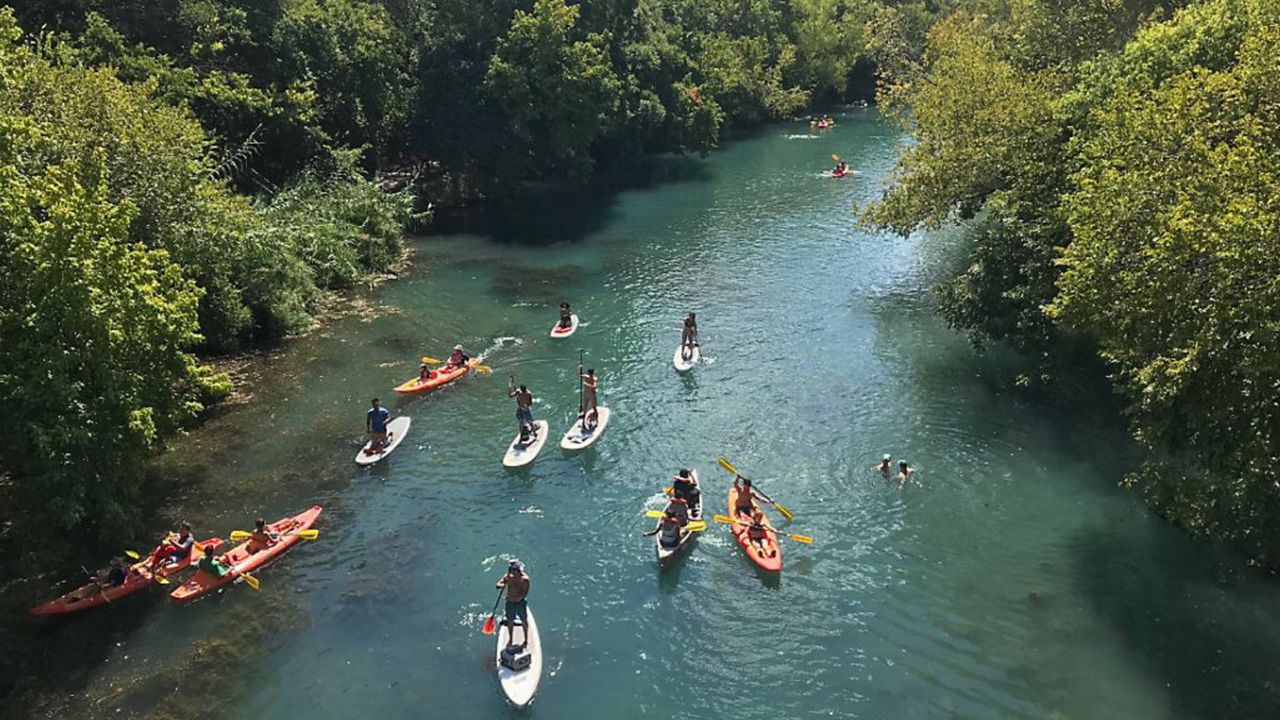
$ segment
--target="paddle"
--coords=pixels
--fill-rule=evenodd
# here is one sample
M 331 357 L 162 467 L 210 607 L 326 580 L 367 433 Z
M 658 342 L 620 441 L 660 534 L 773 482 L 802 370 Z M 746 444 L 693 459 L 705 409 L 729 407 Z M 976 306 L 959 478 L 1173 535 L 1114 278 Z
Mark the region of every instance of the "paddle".
M 584 382 L 582 378 L 584 355 L 584 350 L 580 347 L 580 357 L 578 369 L 580 392 L 580 400 L 579 405 L 581 415 L 584 421 L 584 428 L 585 426 L 586 411 L 584 403 Z
M 279 537 L 285 537 L 291 535 L 295 535 L 303 539 L 310 540 L 316 540 L 318 537 L 318 530 L 312 529 L 307 529 L 302 531 L 282 533 Z M 243 541 L 248 539 L 253 535 L 249 532 L 240 530 L 231 531 L 230 539 L 234 541 Z
M 475 371 L 490 375 L 493 371 L 491 367 L 486 365 L 480 364 L 475 367 Z
M 240 573 L 239 577 L 244 579 L 245 583 L 252 589 L 256 591 L 260 591 L 260 581 L 255 577 L 247 573 Z
M 794 520 L 794 516 L 788 508 L 775 501 L 758 489 L 753 483 L 752 488 L 755 494 L 767 502 L 775 506 L 782 515 L 789 521 Z M 744 478 L 727 458 L 720 456 L 717 461 L 720 467 L 740 478 Z
M 840 162 L 840 156 L 837 154 L 833 153 L 831 156 L 834 161 L 839 162 Z
M 777 534 L 787 537 L 792 540 L 806 544 L 813 544 L 813 538 L 805 535 L 791 534 L 779 531 L 775 528 L 770 528 Z M 713 516 L 715 521 L 726 524 L 749 526 L 751 523 L 739 520 L 735 520 L 723 515 L 718 514 Z
M 445 362 L 428 356 L 422 356 L 422 363 L 427 364 L 439 364 Z
M 493 635 L 496 629 L 496 609 L 502 597 L 504 588 L 499 587 L 497 597 L 490 615 L 482 627 L 482 633 L 485 635 Z
M 692 520 L 680 529 L 690 532 L 697 532 L 706 530 L 707 526 L 705 521 L 701 520 Z M 665 516 L 664 511 L 652 510 L 647 510 L 645 516 L 653 518 L 661 518 Z

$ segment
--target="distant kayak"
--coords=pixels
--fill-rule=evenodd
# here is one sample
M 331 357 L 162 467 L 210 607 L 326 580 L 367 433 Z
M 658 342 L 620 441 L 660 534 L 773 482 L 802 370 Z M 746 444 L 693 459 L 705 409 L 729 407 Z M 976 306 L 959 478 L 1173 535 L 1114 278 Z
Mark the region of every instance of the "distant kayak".
M 513 670 L 502 663 L 502 653 L 508 644 L 510 633 L 509 626 L 505 623 L 500 623 L 497 634 L 496 657 L 496 669 L 501 688 L 506 698 L 517 708 L 528 707 L 533 701 L 540 682 L 543 664 L 543 654 L 540 644 L 540 638 L 531 608 L 526 608 L 527 627 L 514 635 L 525 644 L 525 650 L 530 656 L 529 665 L 521 670 Z
M 171 593 L 170 597 L 179 602 L 192 601 L 233 582 L 243 574 L 251 572 L 280 556 L 300 540 L 297 533 L 311 527 L 322 511 L 322 506 L 315 505 L 299 514 L 266 524 L 267 531 L 281 535 L 275 543 L 255 553 L 248 552 L 249 540 L 239 545 L 217 558 L 230 569 L 218 577 L 198 570 L 192 578 Z
M 567 338 L 574 334 L 579 325 L 579 317 L 575 314 L 570 314 L 570 325 L 562 328 L 558 321 L 550 331 L 550 337 L 555 338 Z
M 370 465 L 379 461 L 394 451 L 407 435 L 411 422 L 410 418 L 406 416 L 401 416 L 387 424 L 388 442 L 377 451 L 373 451 L 373 441 L 368 441 L 355 457 L 355 462 L 360 465 Z
M 54 600 L 31 608 L 29 614 L 35 616 L 46 616 L 70 613 L 113 602 L 136 592 L 156 583 L 156 577 L 169 577 L 186 568 L 202 554 L 204 546 L 219 547 L 223 541 L 219 538 L 212 538 L 195 544 L 187 557 L 161 567 L 154 575 L 147 567 L 149 557 L 131 565 L 124 581 L 120 586 L 102 588 L 96 583 L 91 583 L 81 587 Z
M 394 388 L 394 392 L 405 394 L 412 394 L 426 392 L 448 384 L 470 373 L 480 362 L 478 358 L 471 358 L 465 366 L 449 369 L 445 365 L 430 371 L 426 379 L 414 378 Z
M 677 372 L 685 372 L 692 369 L 700 360 L 700 347 L 695 343 L 690 354 L 687 358 L 684 353 L 685 348 L 682 344 L 676 348 L 673 358 L 673 365 Z
M 831 171 L 825 171 L 821 176 L 827 178 L 838 179 L 858 174 L 858 171 L 852 170 L 848 170 L 842 173 L 838 173 Z
M 610 418 L 610 411 L 608 407 L 598 406 L 597 411 L 598 421 L 594 427 L 588 429 L 585 425 L 585 418 L 578 418 L 561 440 L 560 447 L 565 450 L 581 450 L 591 446 L 604 432 Z
M 521 445 L 519 432 L 510 445 L 503 459 L 503 465 L 507 467 L 520 467 L 532 463 L 544 445 L 549 434 L 549 423 L 544 420 L 539 420 L 532 423 L 537 430 L 536 436 L 531 442 Z

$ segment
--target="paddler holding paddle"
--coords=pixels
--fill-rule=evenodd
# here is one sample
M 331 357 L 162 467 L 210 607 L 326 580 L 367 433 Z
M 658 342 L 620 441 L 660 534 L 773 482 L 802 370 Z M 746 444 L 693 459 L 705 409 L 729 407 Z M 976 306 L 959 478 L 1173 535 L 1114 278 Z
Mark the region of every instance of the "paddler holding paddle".
M 521 439 L 521 443 L 525 443 L 537 436 L 537 426 L 534 422 L 531 410 L 533 399 L 531 391 L 523 384 L 516 387 L 514 383 L 514 376 L 512 376 L 507 396 L 516 400 L 516 418 Z
M 367 413 L 366 425 L 368 437 L 373 444 L 370 449 L 375 453 L 388 443 L 389 435 L 386 426 L 390 419 L 390 414 L 388 410 L 380 406 L 379 398 L 372 398 L 371 403 L 371 408 Z
M 508 572 L 496 583 L 495 588 L 506 592 L 506 599 L 503 622 L 508 628 L 508 647 L 518 647 L 522 649 L 528 641 L 527 616 L 527 597 L 530 590 L 530 576 L 525 572 L 524 565 L 517 559 L 510 559 L 508 566 Z M 518 618 L 524 635 L 524 642 L 518 644 L 514 643 L 514 622 Z
M 698 344 L 697 339 L 698 335 L 698 331 L 695 313 L 689 312 L 683 322 L 681 343 L 682 349 L 682 357 L 687 360 L 691 357 L 694 349 Z
M 593 429 L 598 422 L 597 399 L 598 379 L 593 368 L 582 374 L 582 366 L 580 363 L 579 368 L 582 392 L 581 404 L 579 416 L 585 419 L 583 425 L 585 429 Z

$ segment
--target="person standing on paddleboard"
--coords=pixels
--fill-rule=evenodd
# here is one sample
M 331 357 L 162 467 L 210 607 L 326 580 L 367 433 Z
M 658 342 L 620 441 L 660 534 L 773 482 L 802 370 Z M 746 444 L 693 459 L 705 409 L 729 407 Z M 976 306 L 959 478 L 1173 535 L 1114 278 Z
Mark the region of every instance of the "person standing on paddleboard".
M 687 361 L 692 355 L 694 347 L 698 345 L 697 339 L 698 331 L 695 313 L 689 312 L 683 322 L 681 345 L 683 349 L 683 356 Z
M 594 428 L 598 420 L 597 399 L 598 379 L 593 368 L 587 370 L 585 374 L 582 373 L 582 368 L 580 364 L 579 369 L 582 385 L 582 399 L 579 417 L 584 419 L 584 428 Z
M 572 326 L 572 310 L 571 305 L 567 302 L 561 302 L 560 307 L 560 314 L 559 327 L 565 329 L 566 329 Z
M 371 403 L 371 408 L 367 413 L 366 425 L 368 437 L 373 443 L 373 449 L 377 449 L 385 445 L 388 439 L 387 424 L 391 418 L 388 410 L 380 406 L 379 398 L 372 398 Z
M 506 598 L 503 623 L 508 627 L 508 647 L 522 647 L 528 642 L 527 615 L 527 597 L 530 590 L 531 581 L 529 575 L 525 571 L 523 563 L 516 559 L 511 559 L 508 565 L 508 571 L 495 585 L 496 590 L 505 588 Z M 514 641 L 514 623 L 518 618 L 524 634 L 524 642 L 517 645 Z
M 531 411 L 533 400 L 532 392 L 523 384 L 517 387 L 513 385 L 509 388 L 508 397 L 516 400 L 516 416 L 519 430 L 522 440 L 529 436 L 536 436 L 537 430 Z

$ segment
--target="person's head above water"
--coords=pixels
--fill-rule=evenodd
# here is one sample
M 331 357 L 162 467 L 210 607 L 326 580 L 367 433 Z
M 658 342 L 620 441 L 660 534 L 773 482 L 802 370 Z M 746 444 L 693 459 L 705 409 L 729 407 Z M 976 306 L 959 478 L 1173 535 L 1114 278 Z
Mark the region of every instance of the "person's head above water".
M 899 468 L 905 470 L 908 468 L 908 464 L 906 460 L 900 460 L 899 463 Z

